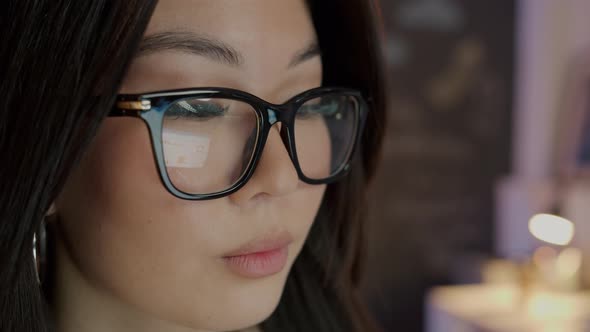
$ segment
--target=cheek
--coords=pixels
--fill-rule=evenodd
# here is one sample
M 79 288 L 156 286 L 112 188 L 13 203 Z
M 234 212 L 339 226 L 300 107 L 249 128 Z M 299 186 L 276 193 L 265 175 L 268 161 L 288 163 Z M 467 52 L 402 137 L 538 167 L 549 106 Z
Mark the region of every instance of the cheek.
M 147 129 L 141 121 L 136 119 L 107 119 L 78 168 L 73 172 L 57 202 L 64 244 L 78 271 L 96 289 L 156 317 L 188 326 L 201 327 L 206 326 L 213 330 L 231 330 L 240 325 L 260 321 L 270 314 L 278 302 L 289 270 L 304 243 L 324 193 L 325 187 L 302 184 L 292 195 L 260 202 L 256 211 L 243 211 L 230 204 L 228 199 L 195 202 L 179 200 L 167 192 L 160 181 L 154 161 Z M 288 268 L 267 279 L 244 281 L 231 274 L 224 266 L 220 255 L 274 228 L 286 229 L 296 238 L 289 253 Z M 232 312 L 232 319 L 228 319 L 228 312 Z
M 141 121 L 133 119 L 118 119 L 104 124 L 81 164 L 71 176 L 57 202 L 64 242 L 69 254 L 82 275 L 98 288 L 106 291 L 145 311 L 174 320 L 182 320 L 177 311 L 179 305 L 189 308 L 195 307 L 195 296 L 187 297 L 187 292 L 207 291 L 205 287 L 190 290 L 190 285 L 207 285 L 206 263 L 214 252 L 212 243 L 220 237 L 204 222 L 218 207 L 214 204 L 202 204 L 202 209 L 193 209 L 190 216 L 182 213 L 184 201 L 176 199 L 166 191 L 159 179 L 153 157 L 147 129 Z M 199 309 L 206 315 L 206 307 L 201 303 Z

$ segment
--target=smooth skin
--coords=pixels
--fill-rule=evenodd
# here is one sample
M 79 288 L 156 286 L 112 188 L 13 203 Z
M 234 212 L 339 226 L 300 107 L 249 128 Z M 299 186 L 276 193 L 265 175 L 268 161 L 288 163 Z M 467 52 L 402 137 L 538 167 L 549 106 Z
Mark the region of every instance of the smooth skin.
M 190 332 L 243 330 L 254 327 L 269 316 L 277 306 L 289 271 L 307 236 L 323 197 L 326 185 L 307 185 L 299 180 L 277 130 L 271 132 L 260 162 L 251 180 L 239 191 L 224 198 L 207 201 L 187 201 L 176 198 L 166 191 L 158 176 L 146 125 L 138 118 L 106 118 L 80 164 L 71 174 L 63 191 L 54 204 L 58 234 L 54 309 L 59 332 Z M 121 87 L 120 93 L 138 93 L 159 90 L 205 86 L 229 87 L 246 91 L 274 103 L 281 103 L 301 92 L 321 85 L 322 69 L 320 55 L 311 51 L 311 56 L 299 57 L 316 43 L 316 35 L 304 0 L 160 0 L 144 36 L 170 32 L 214 41 L 233 49 L 240 61 L 233 63 L 206 51 L 201 54 L 176 48 L 153 50 L 134 59 Z M 246 243 L 285 232 L 292 236 L 286 267 L 278 273 L 260 278 L 246 278 L 235 274 L 225 264 L 222 256 Z

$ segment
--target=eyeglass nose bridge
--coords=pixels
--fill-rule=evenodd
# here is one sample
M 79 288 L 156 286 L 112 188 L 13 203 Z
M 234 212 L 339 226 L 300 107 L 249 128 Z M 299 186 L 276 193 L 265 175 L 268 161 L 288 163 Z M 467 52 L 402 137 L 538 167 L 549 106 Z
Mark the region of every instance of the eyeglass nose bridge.
M 272 126 L 278 122 L 279 122 L 279 119 L 280 113 L 278 117 L 277 114 L 277 110 L 273 109 L 274 108 L 267 107 L 266 110 L 268 118 L 268 123 L 269 121 L 270 126 Z
M 290 119 L 291 111 L 294 107 L 291 105 L 265 105 L 264 107 L 268 120 L 269 125 L 272 126 L 278 122 L 280 122 L 286 125 L 289 123 Z
M 269 127 L 270 128 L 279 122 L 282 124 L 279 130 L 280 137 L 291 159 L 295 164 L 295 151 L 293 139 L 288 129 L 289 113 L 287 108 L 280 108 L 267 106 L 265 109 L 266 110 Z

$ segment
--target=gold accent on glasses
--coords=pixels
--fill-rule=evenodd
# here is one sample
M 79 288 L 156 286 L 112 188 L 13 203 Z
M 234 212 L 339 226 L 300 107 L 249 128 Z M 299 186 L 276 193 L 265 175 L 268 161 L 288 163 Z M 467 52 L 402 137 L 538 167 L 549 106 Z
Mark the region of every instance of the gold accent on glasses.
M 148 100 L 143 100 L 141 101 L 118 101 L 116 105 L 119 109 L 128 110 L 147 110 L 151 109 L 151 102 Z

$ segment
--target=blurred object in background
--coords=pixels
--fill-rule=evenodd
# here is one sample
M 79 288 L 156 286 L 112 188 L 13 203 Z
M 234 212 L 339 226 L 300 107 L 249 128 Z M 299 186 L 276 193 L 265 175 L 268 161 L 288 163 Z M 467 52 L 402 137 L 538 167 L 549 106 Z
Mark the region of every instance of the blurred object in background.
M 470 332 L 483 331 L 531 331 L 590 332 L 590 194 L 590 0 L 530 0 L 508 1 L 458 0 L 383 0 L 383 14 L 388 31 L 387 54 L 392 78 L 390 119 L 380 180 L 373 193 L 371 246 L 368 277 L 365 287 L 366 298 L 386 331 Z
M 571 221 L 558 216 L 547 214 L 538 214 L 529 219 L 529 232 L 542 243 L 532 254 L 524 255 L 519 263 L 509 260 L 493 260 L 484 266 L 485 277 L 479 285 L 437 287 L 429 292 L 426 301 L 426 332 L 479 332 L 483 331 L 494 332 L 585 332 L 590 331 L 590 291 L 581 288 L 580 269 L 583 255 L 581 250 L 570 245 L 575 233 L 575 226 Z
M 587 14 L 590 10 L 590 1 L 584 0 L 519 0 L 517 81 L 516 88 L 513 163 L 513 172 L 499 183 L 497 194 L 497 215 L 495 245 L 497 253 L 502 257 L 513 260 L 517 258 L 535 260 L 541 271 L 534 280 L 538 286 L 528 292 L 532 298 L 550 289 L 553 293 L 545 298 L 545 316 L 541 321 L 549 324 L 549 317 L 554 317 L 554 324 L 564 323 L 557 331 L 566 332 L 590 331 L 590 73 L 590 21 Z M 572 223 L 571 227 L 555 223 L 551 227 L 552 241 L 527 226 L 527 218 L 537 213 L 554 213 Z M 574 305 L 560 301 L 565 297 L 577 299 Z M 554 241 L 561 231 L 566 241 Z M 501 331 L 522 331 L 523 324 L 520 329 L 516 328 Z M 547 331 L 536 327 L 529 331 Z M 523 314 L 518 317 L 521 322 L 525 322 Z M 544 256 L 542 264 L 537 263 Z M 570 327 L 569 322 L 576 323 Z
M 369 272 L 364 289 L 367 300 L 385 331 L 423 331 L 423 309 L 426 290 L 434 285 L 480 281 L 480 265 L 493 253 L 494 187 L 499 176 L 509 172 L 510 150 L 515 5 L 513 1 L 453 0 L 382 0 L 382 13 L 387 30 L 386 51 L 393 85 L 390 90 L 391 106 L 383 162 L 372 195 Z
M 590 310 L 590 293 L 567 293 L 553 292 L 544 290 L 536 292 L 521 305 L 520 290 L 513 285 L 490 284 L 488 285 L 468 285 L 438 288 L 430 294 L 428 302 L 431 307 L 427 324 L 429 332 L 585 332 L 590 331 L 590 321 L 588 317 Z
M 495 238 L 495 247 L 498 254 L 504 257 L 513 258 L 530 253 L 539 243 L 529 234 L 527 222 L 531 216 L 538 213 L 557 212 L 578 224 L 590 212 L 589 207 L 590 141 L 590 22 L 587 14 L 590 10 L 590 1 L 584 0 L 520 0 L 519 5 L 517 65 L 515 75 L 517 79 L 514 118 L 514 129 L 512 173 L 500 181 L 497 192 L 497 230 Z M 590 236 L 590 230 L 585 222 L 576 225 L 579 230 L 575 242 L 586 247 L 590 244 L 590 239 L 581 239 L 583 235 Z

